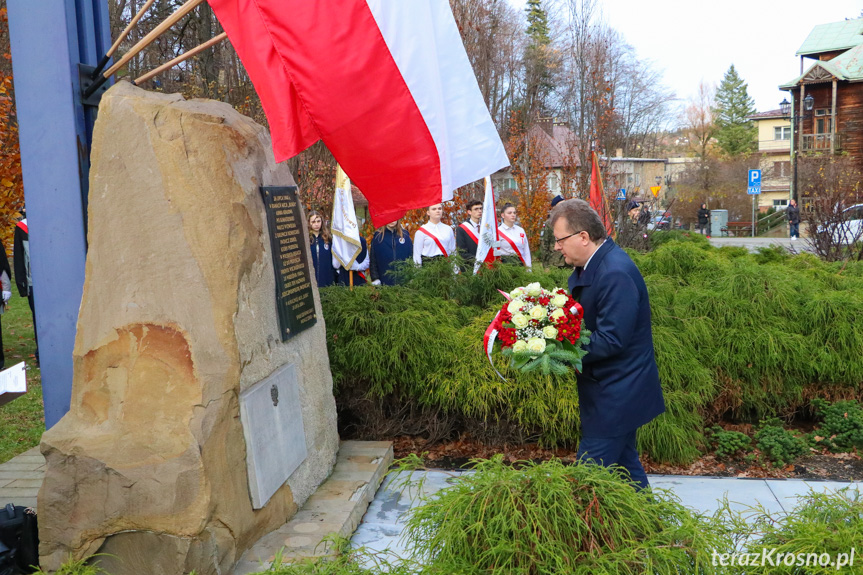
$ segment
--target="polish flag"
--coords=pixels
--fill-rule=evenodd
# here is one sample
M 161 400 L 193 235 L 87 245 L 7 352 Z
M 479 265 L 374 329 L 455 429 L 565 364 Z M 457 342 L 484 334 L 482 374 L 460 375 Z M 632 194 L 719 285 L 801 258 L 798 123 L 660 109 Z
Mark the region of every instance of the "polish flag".
M 400 218 L 406 211 L 453 199 L 453 190 L 509 165 L 505 150 L 483 100 L 447 0 L 208 0 L 254 83 L 269 121 L 276 161 L 286 160 L 322 139 L 342 167 L 367 198 L 374 226 L 381 226 Z

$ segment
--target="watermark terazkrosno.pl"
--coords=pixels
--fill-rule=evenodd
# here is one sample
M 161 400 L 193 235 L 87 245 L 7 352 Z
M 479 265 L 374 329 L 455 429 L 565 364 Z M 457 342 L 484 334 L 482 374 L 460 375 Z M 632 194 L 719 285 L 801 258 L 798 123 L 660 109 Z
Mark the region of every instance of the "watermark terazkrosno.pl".
M 741 552 L 723 553 L 713 550 L 711 556 L 713 566 L 748 566 L 752 567 L 789 566 L 810 566 L 833 567 L 838 571 L 846 567 L 853 567 L 857 558 L 853 546 L 848 552 L 844 552 L 832 554 L 828 553 L 815 553 L 811 552 L 805 553 L 782 552 L 775 548 L 763 548 L 759 553 L 745 553 Z

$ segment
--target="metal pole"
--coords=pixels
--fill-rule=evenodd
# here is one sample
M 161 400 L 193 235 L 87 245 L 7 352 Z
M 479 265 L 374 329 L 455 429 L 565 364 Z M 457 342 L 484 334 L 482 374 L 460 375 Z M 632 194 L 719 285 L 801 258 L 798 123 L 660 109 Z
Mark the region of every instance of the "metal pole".
M 756 221 L 755 217 L 756 209 L 756 197 L 757 197 L 754 193 L 752 196 L 752 228 L 751 237 L 755 238 L 756 232 Z
M 86 249 L 86 214 L 89 168 L 89 153 L 95 110 L 85 108 L 81 102 L 78 64 L 95 65 L 110 45 L 110 39 L 107 0 L 61 0 L 35 2 L 31 0 L 8 0 L 9 26 L 25 198 L 27 209 L 36 322 L 39 345 L 46 429 L 51 427 L 69 410 L 73 375 L 72 356 L 83 286 Z

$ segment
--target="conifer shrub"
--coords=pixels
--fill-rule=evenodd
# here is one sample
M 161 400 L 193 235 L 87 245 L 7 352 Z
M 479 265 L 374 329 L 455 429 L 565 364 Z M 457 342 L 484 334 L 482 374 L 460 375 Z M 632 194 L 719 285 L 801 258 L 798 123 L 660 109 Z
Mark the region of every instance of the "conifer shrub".
M 790 511 L 769 513 L 760 508 L 751 513 L 752 530 L 759 536 L 749 547 L 748 551 L 763 557 L 769 555 L 773 561 L 758 569 L 740 567 L 740 572 L 785 575 L 819 575 L 831 573 L 860 573 L 860 558 L 863 551 L 863 497 L 860 492 L 850 487 L 836 492 L 821 493 L 813 491 L 798 498 L 798 505 Z M 779 558 L 791 553 L 794 559 L 789 565 Z M 853 566 L 850 555 L 852 549 L 855 554 Z
M 644 275 L 651 299 L 654 345 L 668 412 L 640 431 L 639 444 L 656 461 L 682 463 L 692 461 L 707 446 L 703 429 L 726 415 L 750 421 L 807 410 L 809 399 L 819 394 L 832 399 L 863 399 L 863 331 L 858 326 L 863 310 L 863 262 L 825 263 L 807 253 L 787 256 L 768 249 L 756 255 L 714 249 L 698 235 L 683 241 L 666 241 L 650 254 L 630 253 Z M 482 348 L 482 334 L 504 300 L 498 291 L 537 281 L 547 288 L 566 285 L 568 270 L 528 271 L 520 266 L 497 265 L 478 274 L 454 274 L 452 262 L 437 259 L 418 269 L 408 263 L 404 268 L 405 287 L 328 288 L 321 290 L 331 364 L 340 405 L 369 405 L 368 421 L 380 421 L 405 406 L 400 418 L 419 413 L 440 432 L 479 431 L 492 439 L 496 428 L 502 440 L 533 438 L 547 445 L 574 446 L 578 436 L 578 400 L 574 374 L 557 376 L 511 373 L 496 354 L 495 364 L 508 381 L 504 383 L 493 370 Z
M 556 460 L 512 466 L 505 463 L 502 455 L 475 463 L 475 473 L 462 475 L 455 483 L 410 512 L 405 535 L 408 548 L 416 560 L 429 566 L 434 573 L 533 574 L 557 574 L 690 573 L 717 573 L 704 549 L 731 548 L 731 540 L 724 526 L 686 508 L 671 494 L 662 490 L 639 492 L 615 470 L 592 464 L 565 465 Z
M 761 422 L 760 428 L 755 433 L 756 446 L 767 460 L 774 465 L 783 467 L 791 463 L 798 457 L 807 452 L 808 448 L 805 441 L 784 428 L 778 418 L 772 418 Z
M 849 451 L 853 449 L 863 450 L 863 409 L 858 401 L 852 400 L 838 401 L 832 404 L 820 398 L 814 398 L 812 404 L 823 423 L 810 435 L 812 445 L 825 447 L 835 452 Z

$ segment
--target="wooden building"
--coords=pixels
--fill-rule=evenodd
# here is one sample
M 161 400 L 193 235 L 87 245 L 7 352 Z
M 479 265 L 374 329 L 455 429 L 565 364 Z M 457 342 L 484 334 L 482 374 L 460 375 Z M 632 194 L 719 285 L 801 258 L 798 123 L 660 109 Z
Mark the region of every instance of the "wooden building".
M 863 18 L 815 26 L 797 53 L 801 60 L 801 76 L 779 87 L 789 92 L 791 96 L 792 127 L 796 124 L 797 129 L 792 136 L 792 161 L 796 162 L 800 154 L 845 152 L 863 165 Z M 806 59 L 814 61 L 804 70 Z

